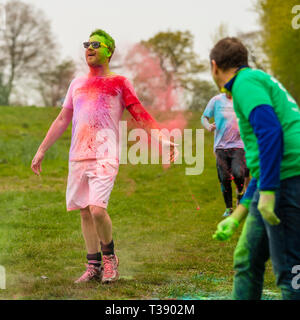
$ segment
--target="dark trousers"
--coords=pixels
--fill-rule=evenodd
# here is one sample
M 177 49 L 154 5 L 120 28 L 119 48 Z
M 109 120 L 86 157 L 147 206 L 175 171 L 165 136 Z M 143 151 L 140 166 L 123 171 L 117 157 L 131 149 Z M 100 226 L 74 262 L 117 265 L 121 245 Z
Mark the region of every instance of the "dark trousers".
M 300 281 L 295 272 L 296 265 L 300 272 L 300 175 L 289 179 L 282 180 L 279 189 L 276 193 L 276 200 L 275 213 L 281 221 L 279 225 L 275 226 L 270 225 L 262 219 L 261 215 L 257 208 L 259 197 L 259 193 L 257 190 L 250 206 L 250 210 L 242 231 L 239 241 L 234 254 L 234 267 L 235 271 L 233 293 L 233 298 L 240 300 L 260 299 L 262 294 L 263 282 L 266 261 L 271 257 L 273 268 L 276 278 L 276 283 L 280 287 L 283 300 L 300 300 Z
M 247 170 L 245 157 L 245 153 L 244 149 L 240 148 L 232 148 L 230 149 L 216 149 L 216 161 L 218 176 L 219 180 L 221 184 L 221 188 L 226 206 L 226 208 L 232 208 L 232 188 L 231 186 L 232 176 L 234 180 L 239 193 L 242 192 L 244 185 L 244 181 Z

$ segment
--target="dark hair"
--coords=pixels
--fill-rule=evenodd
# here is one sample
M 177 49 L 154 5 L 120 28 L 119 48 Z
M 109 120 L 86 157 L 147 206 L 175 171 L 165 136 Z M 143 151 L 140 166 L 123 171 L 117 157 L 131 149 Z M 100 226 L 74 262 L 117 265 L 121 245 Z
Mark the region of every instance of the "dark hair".
M 242 66 L 248 66 L 248 50 L 244 45 L 238 38 L 232 37 L 226 37 L 217 42 L 213 48 L 210 53 L 210 61 L 215 60 L 218 67 L 225 71 L 231 68 L 238 68 Z
M 105 43 L 108 47 L 109 51 L 111 52 L 111 56 L 113 55 L 115 48 L 115 42 L 114 40 L 108 33 L 101 29 L 95 29 L 90 35 L 90 37 L 97 35 L 105 38 L 106 39 L 106 43 Z

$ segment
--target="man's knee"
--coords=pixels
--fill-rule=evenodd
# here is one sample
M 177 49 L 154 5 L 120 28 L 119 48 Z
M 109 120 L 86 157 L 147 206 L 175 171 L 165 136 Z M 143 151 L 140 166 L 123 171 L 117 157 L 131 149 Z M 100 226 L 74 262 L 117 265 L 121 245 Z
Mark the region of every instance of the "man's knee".
M 245 176 L 245 172 L 244 168 L 240 167 L 236 167 L 238 168 L 232 168 L 232 173 L 235 180 L 244 182 Z
M 245 271 L 250 268 L 250 258 L 248 250 L 243 246 L 238 244 L 234 252 L 233 263 L 234 269 L 235 271 L 239 271 L 240 270 Z
M 262 281 L 265 270 L 265 264 L 267 260 L 267 257 L 260 254 L 256 254 L 250 251 L 249 248 L 243 244 L 238 244 L 234 252 L 233 266 L 236 274 L 248 274 L 250 278 L 254 281 Z
M 107 213 L 106 209 L 98 206 L 90 206 L 90 211 L 93 218 L 99 221 L 101 221 L 105 219 L 107 215 Z

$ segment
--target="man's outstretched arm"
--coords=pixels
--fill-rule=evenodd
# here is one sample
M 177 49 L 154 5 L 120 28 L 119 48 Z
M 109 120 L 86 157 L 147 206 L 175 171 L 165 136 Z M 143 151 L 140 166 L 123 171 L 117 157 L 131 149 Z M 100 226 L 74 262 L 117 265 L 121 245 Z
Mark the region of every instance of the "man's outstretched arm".
M 160 130 L 159 124 L 157 122 L 140 103 L 136 103 L 127 107 L 127 109 L 140 126 L 141 126 L 150 134 L 151 129 L 158 129 Z M 171 162 L 173 162 L 177 159 L 178 151 L 175 144 L 166 137 L 164 136 L 162 132 L 161 131 L 158 137 L 154 135 L 154 138 L 158 140 L 160 143 L 169 145 L 170 147 L 170 158 Z
M 137 104 L 133 104 L 127 107 L 127 109 L 133 117 L 138 123 L 140 125 L 145 129 L 147 130 L 154 129 L 159 129 L 158 123 L 156 121 L 140 103 L 135 103 Z
M 64 132 L 67 128 L 69 124 L 72 119 L 73 113 L 73 109 L 66 108 L 62 108 L 61 112 L 59 114 L 52 124 L 48 131 L 46 136 L 41 144 L 38 149 L 32 161 L 31 168 L 35 174 L 39 175 L 42 170 L 41 167 L 41 163 L 47 150 L 55 143 Z

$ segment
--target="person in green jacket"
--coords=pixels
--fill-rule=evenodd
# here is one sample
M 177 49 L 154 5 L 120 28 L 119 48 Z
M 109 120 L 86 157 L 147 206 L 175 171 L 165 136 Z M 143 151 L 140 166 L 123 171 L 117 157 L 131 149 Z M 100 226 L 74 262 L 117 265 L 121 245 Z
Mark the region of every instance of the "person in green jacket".
M 246 48 L 238 38 L 224 38 L 218 42 L 210 52 L 211 70 L 213 78 L 220 89 L 232 95 L 241 135 L 245 148 L 247 165 L 253 177 L 241 202 L 233 214 L 218 225 L 214 238 L 220 240 L 226 240 L 230 238 L 243 219 L 247 217 L 237 246 L 234 255 L 234 267 L 235 271 L 233 291 L 233 299 L 261 299 L 265 265 L 270 256 L 278 285 L 281 290 L 283 299 L 293 299 L 300 300 L 300 285 L 297 284 L 296 267 L 300 265 L 300 109 L 296 102 L 280 82 L 270 75 L 261 70 L 251 69 L 248 65 L 248 53 Z

